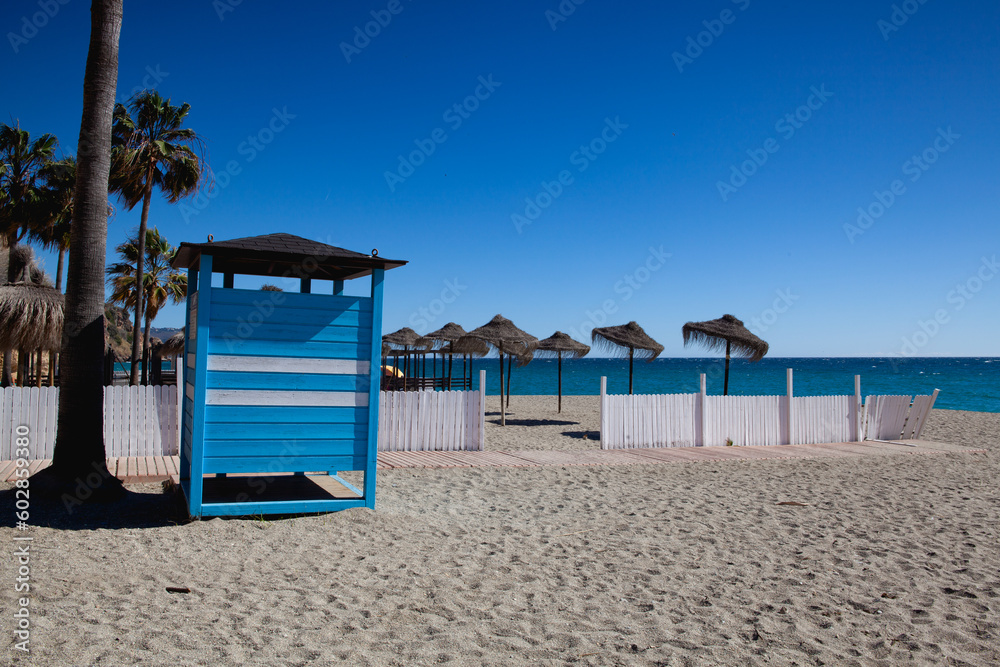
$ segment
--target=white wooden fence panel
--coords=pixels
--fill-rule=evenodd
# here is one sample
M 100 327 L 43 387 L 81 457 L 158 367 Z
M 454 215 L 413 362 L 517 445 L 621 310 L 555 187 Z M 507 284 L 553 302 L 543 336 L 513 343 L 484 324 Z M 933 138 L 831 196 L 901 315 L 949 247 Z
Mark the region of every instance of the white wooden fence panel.
M 911 401 L 911 396 L 900 396 L 887 395 L 883 396 L 867 396 L 865 403 L 867 420 L 865 434 L 865 440 L 896 440 L 901 438 Z
M 854 428 L 856 414 L 853 395 L 843 396 L 824 396 L 794 397 L 792 405 L 796 444 L 811 444 L 855 441 Z
M 721 446 L 729 444 L 742 446 L 749 445 L 773 445 L 786 444 L 786 440 L 782 439 L 786 414 L 782 408 L 782 403 L 787 401 L 787 397 L 777 396 L 706 396 L 705 407 L 707 418 L 707 426 L 704 438 L 704 446 Z
M 380 397 L 380 416 L 378 442 L 378 451 L 481 451 L 483 447 L 483 436 L 482 419 L 484 404 L 481 391 L 407 391 L 403 392 L 381 392 Z
M 672 394 L 668 395 L 606 395 L 602 398 L 601 413 L 602 432 L 601 445 L 603 449 L 612 449 L 650 447 L 671 447 L 694 446 L 697 440 L 698 394 Z
M 130 456 L 170 456 L 178 454 L 177 387 L 171 386 L 124 387 L 114 386 L 105 387 L 103 403 L 105 415 L 104 424 L 105 448 L 109 457 Z M 0 390 L 0 460 L 10 460 L 14 458 L 15 429 L 22 425 L 29 427 L 29 459 L 52 459 L 56 436 L 59 390 L 53 387 L 10 387 Z

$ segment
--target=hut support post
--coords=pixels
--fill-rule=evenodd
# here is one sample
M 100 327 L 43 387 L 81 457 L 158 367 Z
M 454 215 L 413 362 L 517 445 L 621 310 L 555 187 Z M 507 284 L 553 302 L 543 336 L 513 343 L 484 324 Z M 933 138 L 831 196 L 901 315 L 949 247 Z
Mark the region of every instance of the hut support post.
M 344 294 L 344 280 L 334 280 L 333 283 L 333 295 L 339 296 Z
M 726 346 L 725 373 L 724 384 L 724 395 L 728 395 L 729 372 L 730 366 L 730 353 L 731 343 L 727 339 Z
M 311 293 L 311 278 L 300 278 L 300 293 Z
M 234 286 L 234 273 L 223 273 L 223 288 L 232 289 Z
M 561 375 L 562 367 L 561 350 L 558 354 L 558 412 L 561 413 L 561 398 L 562 390 Z
M 363 487 L 363 494 L 365 506 L 371 509 L 375 508 L 376 488 L 377 448 L 381 369 L 373 362 L 370 366 L 370 381 L 368 403 L 368 419 L 367 456 Z M 384 269 L 374 268 L 371 275 L 372 320 L 371 347 L 372 351 L 379 349 L 381 342 L 383 298 Z

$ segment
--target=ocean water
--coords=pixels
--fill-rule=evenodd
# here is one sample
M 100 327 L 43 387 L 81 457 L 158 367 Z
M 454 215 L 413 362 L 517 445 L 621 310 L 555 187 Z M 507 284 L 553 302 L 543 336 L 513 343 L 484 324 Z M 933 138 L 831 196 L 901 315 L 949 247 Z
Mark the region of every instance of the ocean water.
M 784 395 L 786 391 L 786 368 L 794 370 L 794 392 L 796 396 L 854 394 L 854 375 L 860 375 L 862 395 L 885 394 L 931 394 L 936 387 L 940 392 L 935 408 L 1000 412 L 1000 358 L 766 358 L 756 364 L 735 359 L 731 361 L 729 394 L 734 395 Z M 650 362 L 636 361 L 634 367 L 634 393 L 690 393 L 699 391 L 699 373 L 706 373 L 708 394 L 722 394 L 724 359 L 680 358 L 662 358 Z M 584 358 L 577 360 L 563 360 L 563 395 L 599 395 L 601 375 L 608 377 L 608 393 L 628 393 L 628 359 Z M 557 361 L 536 358 L 527 367 L 511 369 L 512 395 L 555 395 L 557 386 Z M 499 393 L 498 359 L 474 360 L 474 382 L 478 387 L 478 369 L 487 370 L 487 392 L 493 394 Z M 455 376 L 460 374 L 460 363 L 456 360 Z M 428 358 L 428 376 L 432 364 Z

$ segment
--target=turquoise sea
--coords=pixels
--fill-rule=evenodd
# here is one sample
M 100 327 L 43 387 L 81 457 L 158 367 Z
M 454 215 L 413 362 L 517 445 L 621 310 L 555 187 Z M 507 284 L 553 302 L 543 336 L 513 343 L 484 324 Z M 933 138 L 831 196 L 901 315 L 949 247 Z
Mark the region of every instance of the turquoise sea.
M 733 359 L 730 371 L 730 394 L 747 395 L 786 394 L 786 368 L 794 370 L 794 392 L 796 396 L 854 394 L 854 375 L 860 375 L 862 395 L 883 394 L 929 394 L 936 388 L 941 390 L 935 408 L 1000 412 L 1000 358 L 766 358 L 757 363 Z M 662 358 L 649 362 L 635 361 L 634 389 L 635 393 L 690 393 L 699 391 L 699 373 L 707 373 L 708 393 L 722 394 L 724 359 Z M 608 393 L 628 393 L 628 359 L 584 358 L 577 360 L 563 360 L 563 395 L 599 395 L 601 375 L 608 376 Z M 512 395 L 555 395 L 557 383 L 557 361 L 537 358 L 524 368 L 512 368 Z M 499 392 L 498 359 L 474 360 L 474 368 L 487 370 L 487 392 L 494 394 Z M 478 386 L 478 371 L 473 380 Z

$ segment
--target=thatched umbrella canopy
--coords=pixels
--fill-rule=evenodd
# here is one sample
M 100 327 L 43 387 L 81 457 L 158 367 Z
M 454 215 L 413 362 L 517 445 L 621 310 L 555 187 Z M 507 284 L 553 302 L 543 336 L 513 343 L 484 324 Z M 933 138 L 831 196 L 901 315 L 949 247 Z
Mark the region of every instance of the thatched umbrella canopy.
M 688 322 L 682 327 L 683 338 L 685 346 L 691 343 L 701 344 L 710 350 L 725 351 L 726 355 L 725 368 L 724 395 L 728 395 L 729 370 L 731 353 L 754 362 L 760 361 L 770 349 L 768 344 L 745 328 L 744 323 L 734 316 L 727 314 L 721 318 L 704 322 Z
M 402 352 L 404 359 L 404 374 L 403 381 L 405 390 L 406 380 L 411 374 L 409 365 L 411 352 L 424 353 L 432 347 L 433 342 L 421 336 L 408 326 L 391 333 L 382 336 L 382 342 L 389 345 L 392 351 L 396 351 L 397 365 L 399 352 Z M 414 370 L 416 367 L 416 360 L 414 360 Z
M 538 356 L 554 356 L 558 358 L 558 412 L 561 412 L 561 384 L 562 359 L 564 354 L 571 358 L 580 358 L 589 353 L 591 347 L 577 341 L 564 333 L 557 331 L 550 337 L 540 341 L 535 352 Z
M 23 283 L 0 285 L 0 349 L 6 350 L 17 349 L 24 351 L 58 351 L 60 347 L 63 327 L 64 305 L 64 296 L 52 287 Z
M 161 344 L 158 351 L 160 357 L 173 357 L 182 355 L 184 351 L 185 337 L 184 332 L 180 331 L 173 335 Z
M 624 356 L 626 352 L 629 359 L 629 394 L 633 394 L 633 361 L 636 356 L 650 362 L 662 353 L 664 347 L 647 335 L 636 322 L 632 321 L 625 325 L 596 328 L 592 329 L 592 341 L 596 347 Z
M 483 342 L 498 352 L 500 361 L 501 405 L 501 425 L 505 425 L 505 416 L 503 362 L 504 354 L 508 355 L 508 387 L 509 385 L 509 370 L 511 358 L 516 359 L 519 366 L 527 365 L 538 343 L 538 339 L 517 327 L 508 319 L 498 314 L 488 323 L 472 331 L 466 336 L 452 344 L 457 352 L 480 349 Z M 506 400 L 509 404 L 509 392 Z
M 464 328 L 454 322 L 450 322 L 436 331 L 426 334 L 425 338 L 434 341 L 435 353 L 440 353 L 447 356 L 448 369 L 447 374 L 447 379 L 443 381 L 445 389 L 450 389 L 451 385 L 453 366 L 453 358 L 455 354 L 461 354 L 463 358 L 463 377 L 471 389 L 471 364 L 468 356 L 485 356 L 489 350 L 489 346 L 481 341 L 479 350 L 466 350 L 460 353 L 454 349 L 455 342 L 468 335 Z M 442 376 L 444 376 L 444 369 L 442 363 Z

